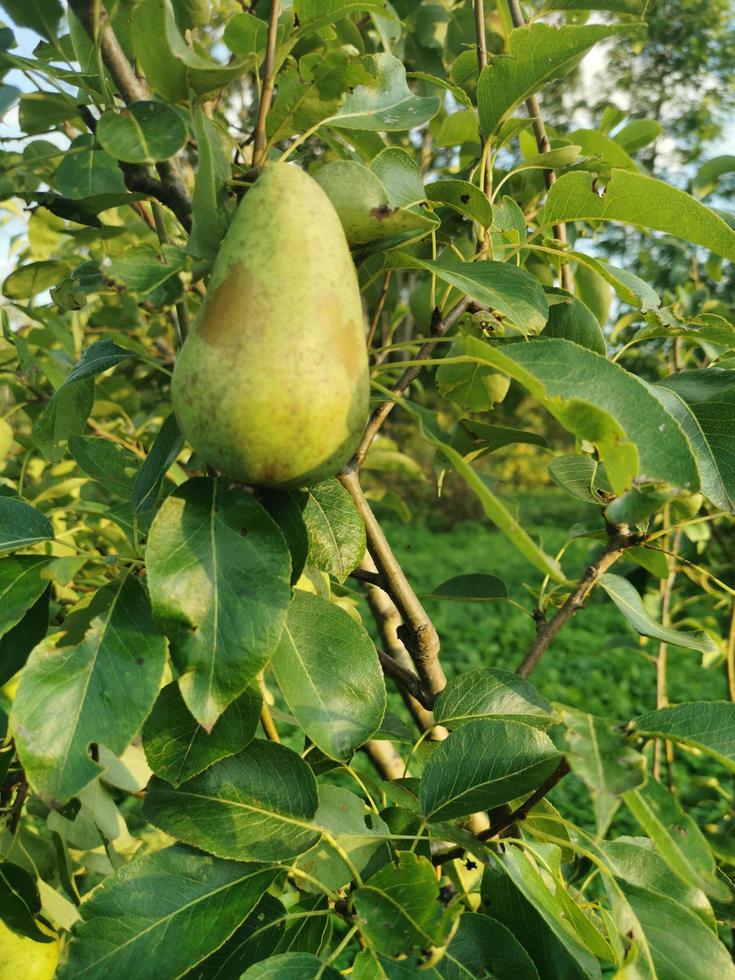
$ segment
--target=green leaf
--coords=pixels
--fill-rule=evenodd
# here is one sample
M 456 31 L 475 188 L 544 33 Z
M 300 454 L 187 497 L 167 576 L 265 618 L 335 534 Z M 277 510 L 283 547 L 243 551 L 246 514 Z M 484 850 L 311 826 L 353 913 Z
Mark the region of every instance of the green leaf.
M 369 169 L 356 161 L 336 160 L 327 163 L 316 172 L 315 178 L 330 199 L 339 217 L 350 245 L 361 245 L 387 239 L 393 247 L 413 242 L 428 234 L 438 226 L 438 222 L 431 214 L 390 205 L 387 191 L 380 179 Z
M 459 422 L 462 428 L 470 433 L 482 442 L 482 446 L 476 447 L 481 451 L 494 452 L 501 448 L 518 443 L 540 446 L 546 449 L 548 445 L 544 436 L 538 433 L 528 431 L 500 425 L 490 424 L 472 419 L 463 419 Z M 473 447 L 473 452 L 477 451 Z
M 644 16 L 649 0 L 548 0 L 543 6 L 543 10 L 604 10 L 639 16 Z
M 231 51 L 242 58 L 249 58 L 255 62 L 259 60 L 265 51 L 268 26 L 267 22 L 248 12 L 240 12 L 228 17 L 225 26 L 223 37 L 224 42 Z
M 31 5 L 23 0 L 2 0 L 1 7 L 17 26 L 31 29 L 45 38 L 52 41 L 58 37 L 59 25 L 63 12 L 63 8 L 59 0 L 35 0 Z
M 307 561 L 310 543 L 303 515 L 303 508 L 306 502 L 306 493 L 301 491 L 289 491 L 272 488 L 257 488 L 256 497 L 278 526 L 286 540 L 291 558 L 291 585 L 295 584 L 301 576 Z
M 663 626 L 652 618 L 646 609 L 640 596 L 632 584 L 621 576 L 607 573 L 600 578 L 599 583 L 628 621 L 641 635 L 650 636 L 670 644 L 707 653 L 717 651 L 717 645 L 708 634 L 701 631 L 682 631 Z
M 126 499 L 129 497 L 135 476 L 140 462 L 138 457 L 109 440 L 104 438 L 72 435 L 68 441 L 69 450 L 83 472 L 114 493 Z
M 584 156 L 591 158 L 583 169 L 588 169 L 598 173 L 607 173 L 611 167 L 631 170 L 637 173 L 639 168 L 636 163 L 616 140 L 594 129 L 578 129 L 567 134 L 567 138 L 578 145 Z
M 332 575 L 342 584 L 353 570 L 358 567 L 365 554 L 365 528 L 350 496 L 335 478 L 310 486 L 307 490 L 302 514 L 309 538 L 308 563 Z
M 452 179 L 446 179 L 428 183 L 425 192 L 428 199 L 433 202 L 451 207 L 460 213 L 479 223 L 484 228 L 489 228 L 493 221 L 493 210 L 486 196 L 480 188 L 468 181 Z
M 474 262 L 462 262 L 452 256 L 443 258 L 441 263 L 422 259 L 400 252 L 395 252 L 386 257 L 388 267 L 422 269 L 431 273 L 444 282 L 456 287 L 464 294 L 506 317 L 526 334 L 539 333 L 548 319 L 549 307 L 548 301 L 539 281 L 524 270 L 514 265 L 486 260 Z
M 76 924 L 64 958 L 56 975 L 61 980 L 83 977 L 98 980 L 115 976 L 143 977 L 150 974 L 151 963 L 157 963 L 157 975 L 163 978 L 178 977 L 220 946 L 251 911 L 277 876 L 278 871 L 257 865 L 220 861 L 180 846 L 173 846 L 138 858 L 106 879 L 81 906 L 83 920 Z
M 452 344 L 447 354 L 447 363 L 440 364 L 435 375 L 436 385 L 440 394 L 468 412 L 485 412 L 491 410 L 497 403 L 502 402 L 508 392 L 509 380 L 506 376 L 495 371 L 491 367 L 476 362 L 466 363 L 451 363 L 451 359 L 467 355 L 467 346 L 462 338 Z
M 556 769 L 561 756 L 547 735 L 537 729 L 516 721 L 493 719 L 482 719 L 463 724 L 434 750 L 425 767 L 420 786 L 421 811 L 427 819 L 434 822 L 460 818 L 482 809 L 488 809 L 510 801 L 536 788 Z
M 376 155 L 370 164 L 370 171 L 378 177 L 387 192 L 390 205 L 394 207 L 409 207 L 424 201 L 426 197 L 422 175 L 417 163 L 412 155 L 400 147 L 388 147 Z
M 155 776 L 148 787 L 143 815 L 157 827 L 186 843 L 221 857 L 262 862 L 287 860 L 309 849 L 320 839 L 320 833 L 312 822 L 317 809 L 317 784 L 311 768 L 293 751 L 280 744 L 255 739 L 242 752 L 221 760 L 175 789 Z
M 299 869 L 317 879 L 335 891 L 346 886 L 351 882 L 353 874 L 352 868 L 356 868 L 362 877 L 368 876 L 390 861 L 391 855 L 387 839 L 391 832 L 387 824 L 364 804 L 360 798 L 346 789 L 330 785 L 321 785 L 319 792 L 319 806 L 314 819 L 315 825 L 326 830 L 348 856 L 352 867 L 348 866 L 333 847 L 322 841 L 299 858 L 297 864 Z
M 507 848 L 502 855 L 492 856 L 483 876 L 482 889 L 483 908 L 509 929 L 526 950 L 533 961 L 541 978 L 564 977 L 570 980 L 599 980 L 601 973 L 598 962 L 575 931 L 561 903 L 549 886 L 547 877 L 542 877 L 531 854 L 514 848 Z M 552 846 L 546 853 L 558 855 L 558 848 Z M 555 883 L 557 889 L 565 886 L 557 879 Z
M 482 573 L 471 573 L 452 577 L 446 580 L 437 586 L 429 593 L 424 594 L 422 598 L 439 599 L 458 602 L 484 602 L 508 598 L 508 592 L 507 587 L 503 581 L 495 576 Z
M 290 597 L 290 559 L 286 544 L 276 525 L 253 497 L 241 490 L 227 489 L 217 480 L 200 478 L 188 481 L 165 499 L 150 529 L 146 554 L 149 587 L 155 614 L 165 621 L 173 660 L 180 673 L 179 686 L 190 712 L 209 731 L 227 706 L 242 693 L 268 661 L 280 637 Z
M 626 884 L 623 891 L 636 920 L 630 923 L 630 931 L 635 940 L 644 942 L 650 952 L 657 978 L 668 980 L 733 980 L 735 973 L 729 952 L 709 927 L 702 923 L 701 919 L 671 898 Z
M 296 952 L 280 954 L 253 965 L 243 974 L 241 980 L 340 980 L 342 974 L 326 964 L 316 956 L 310 953 Z
M 404 400 L 400 403 L 418 422 L 423 436 L 442 453 L 477 496 L 485 514 L 512 542 L 517 549 L 533 565 L 556 581 L 563 581 L 563 575 L 557 561 L 545 553 L 535 542 L 499 499 L 460 454 L 443 438 L 444 434 L 438 428 L 431 413 L 413 403 Z
M 188 100 L 191 91 L 199 97 L 215 92 L 239 78 L 256 64 L 256 57 L 250 57 L 225 65 L 219 64 L 187 44 L 179 31 L 170 0 L 144 0 L 135 6 L 132 15 L 132 33 L 136 56 L 152 89 L 167 101 L 176 102 Z
M 592 457 L 580 453 L 555 457 L 548 465 L 549 476 L 556 484 L 572 496 L 587 503 L 604 505 L 607 494 L 611 494 L 611 489 L 604 473 L 604 467 Z
M 646 782 L 646 759 L 631 746 L 628 739 L 609 720 L 561 706 L 559 710 L 565 729 L 564 738 L 568 748 L 567 759 L 571 769 L 589 788 L 599 836 L 604 836 L 620 804 L 619 796 L 626 791 L 639 787 Z
M 165 664 L 165 641 L 154 625 L 148 600 L 139 579 L 130 575 L 99 590 L 92 598 L 81 603 L 66 617 L 61 631 L 49 637 L 33 651 L 23 671 L 10 716 L 17 751 L 33 790 L 49 805 L 57 806 L 66 802 L 99 774 L 100 768 L 88 754 L 91 743 L 101 743 L 119 756 L 139 729 L 155 700 Z
M 386 16 L 386 6 L 383 0 L 294 0 L 293 7 L 295 13 L 298 17 L 298 28 L 300 36 L 307 36 L 321 30 L 322 28 L 331 26 L 353 13 L 359 12 L 376 13 Z
M 192 970 L 185 974 L 185 980 L 226 980 L 233 976 L 238 976 L 254 963 L 266 959 L 276 953 L 280 942 L 284 937 L 284 924 L 289 917 L 282 903 L 267 892 L 247 917 L 223 945 Z M 299 911 L 298 906 L 290 910 L 294 917 L 294 924 L 297 930 L 309 924 L 320 922 L 320 917 L 300 919 L 296 917 Z
M 406 83 L 406 69 L 398 59 L 386 52 L 363 57 L 360 62 L 369 80 L 357 86 L 349 93 L 336 113 L 324 121 L 331 127 L 375 131 L 404 131 L 420 126 L 433 117 L 439 109 L 441 100 L 437 97 L 419 97 L 412 94 Z
M 83 136 L 76 138 L 52 176 L 52 186 L 64 197 L 76 200 L 103 194 L 125 194 L 126 190 L 122 172 L 114 158 L 103 150 L 91 149 L 92 137 Z
M 459 925 L 444 955 L 437 965 L 443 980 L 473 980 L 484 975 L 500 980 L 539 980 L 539 974 L 529 955 L 507 927 L 486 915 L 469 912 L 464 912 L 460 918 Z
M 56 462 L 64 456 L 69 437 L 81 433 L 84 429 L 94 401 L 94 382 L 90 377 L 77 383 L 64 384 L 54 394 L 35 423 L 32 436 L 34 444 L 49 461 Z
M 173 156 L 180 151 L 188 139 L 188 127 L 182 115 L 172 107 L 159 102 L 149 101 L 138 101 L 119 111 L 110 111 L 103 113 L 98 122 L 95 136 L 102 147 L 111 157 L 125 162 L 139 164 L 153 164 Z
M 183 446 L 183 437 L 180 431 L 175 417 L 173 413 L 165 418 L 160 429 L 155 438 L 148 454 L 138 469 L 133 483 L 130 501 L 133 512 L 144 514 L 154 509 L 161 485 L 166 474 L 177 458 Z
M 22 619 L 30 607 L 37 601 L 48 585 L 48 580 L 42 575 L 50 559 L 47 555 L 9 555 L 0 560 L 0 636 L 4 635 Z M 0 507 L 4 500 L 13 498 L 0 498 Z
M 604 356 L 606 352 L 605 339 L 597 319 L 585 304 L 575 298 L 571 298 L 569 302 L 557 303 L 551 306 L 547 323 L 540 336 L 551 337 L 569 340 L 585 348 Z
M 234 202 L 230 197 L 227 182 L 231 176 L 232 169 L 225 135 L 214 124 L 199 105 L 192 108 L 192 127 L 198 150 L 198 162 L 192 197 L 192 229 L 187 249 L 190 254 L 213 261 L 218 251 L 234 209 Z M 245 14 L 239 14 L 229 20 L 228 25 L 239 17 L 250 16 Z
M 710 904 L 704 892 L 699 888 L 685 883 L 671 871 L 648 838 L 640 837 L 619 837 L 612 841 L 603 842 L 597 846 L 602 850 L 613 875 L 628 883 L 664 896 L 695 913 L 712 929 L 715 921 Z
M 434 709 L 435 721 L 453 729 L 481 718 L 506 718 L 538 728 L 547 727 L 555 718 L 552 706 L 535 689 L 528 681 L 511 672 L 497 668 L 480 668 L 460 674 L 449 681 L 437 699 Z
M 622 222 L 636 227 L 659 231 L 704 247 L 715 253 L 731 260 L 735 260 L 735 233 L 721 217 L 686 193 L 662 181 L 640 174 L 614 169 L 603 193 L 594 188 L 594 175 L 580 172 L 566 174 L 560 177 L 549 192 L 542 218 L 545 225 L 581 220 Z
M 258 725 L 262 701 L 260 694 L 253 688 L 246 689 L 222 714 L 209 734 L 196 721 L 186 707 L 176 682 L 172 682 L 162 689 L 143 728 L 142 739 L 148 764 L 154 773 L 176 787 L 221 759 L 239 753 L 254 737 Z
M 508 40 L 508 54 L 489 56 L 488 64 L 481 73 L 478 85 L 478 103 L 483 133 L 487 136 L 494 134 L 502 123 L 525 100 L 549 81 L 567 74 L 590 48 L 599 41 L 618 35 L 628 28 L 620 25 L 566 25 L 555 27 L 540 23 L 512 30 Z
M 646 780 L 646 763 L 644 757 L 633 749 L 625 735 L 617 729 L 611 721 L 580 711 L 562 707 L 558 709 L 566 730 L 564 736 L 568 749 L 567 759 L 574 773 L 584 781 L 590 789 L 617 795 L 643 785 Z
M 640 471 L 650 477 L 695 491 L 699 484 L 695 463 L 686 438 L 676 421 L 666 412 L 645 383 L 613 362 L 568 340 L 533 338 L 524 342 L 505 343 L 500 348 L 468 336 L 468 352 L 506 373 L 523 385 L 572 433 L 595 444 L 607 468 L 608 478 L 616 491 L 621 492 L 628 487 L 616 485 L 632 470 L 631 443 L 637 452 Z M 615 481 L 610 469 L 613 463 L 621 469 Z
M 107 268 L 109 276 L 137 295 L 143 297 L 157 289 L 183 269 L 186 257 L 183 251 L 172 246 L 163 246 L 163 256 L 154 248 L 142 245 L 136 245 L 110 259 Z
M 4 859 L 0 865 L 0 920 L 14 932 L 37 942 L 51 942 L 51 937 L 40 929 L 36 923 L 36 918 L 41 912 L 41 902 L 36 877 L 22 867 Z
M 368 633 L 343 610 L 318 596 L 296 591 L 292 600 L 279 646 L 273 656 L 272 666 L 277 682 L 290 709 L 308 737 L 330 758 L 346 759 L 380 727 L 386 707 L 385 685 L 374 645 Z
M 14 300 L 29 299 L 58 284 L 68 273 L 68 267 L 66 263 L 58 260 L 44 260 L 19 266 L 6 277 L 3 283 L 2 292 L 7 299 Z
M 23 667 L 31 651 L 46 635 L 49 619 L 49 590 L 48 586 L 38 599 L 28 610 L 18 623 L 0 638 L 0 685 L 4 684 Z
M 676 798 L 662 785 L 651 777 L 644 787 L 626 792 L 623 797 L 627 806 L 644 831 L 650 838 L 668 867 L 687 885 L 701 889 L 710 896 L 727 900 L 728 892 L 716 878 L 715 861 L 706 839 L 693 818 L 686 813 Z
M 735 771 L 735 704 L 724 701 L 703 701 L 685 703 L 663 708 L 643 714 L 630 723 L 634 731 L 642 736 L 667 738 L 695 748 L 711 756 L 731 771 Z
M 353 893 L 352 900 L 361 934 L 369 945 L 385 955 L 394 957 L 417 948 L 424 949 L 445 944 L 456 912 L 441 905 L 439 901 L 439 886 L 430 860 L 402 850 L 397 855 L 397 864 L 384 867 Z
M 688 413 L 682 410 L 682 406 L 666 397 L 664 403 L 673 416 L 677 418 L 689 437 L 699 469 L 702 491 L 711 502 L 724 510 L 735 511 L 735 371 L 716 368 L 707 368 L 677 373 L 659 382 L 658 387 L 674 394 L 688 408 Z M 690 413 L 693 418 L 684 417 Z
M 614 140 L 629 153 L 633 154 L 656 140 L 663 131 L 663 126 L 655 119 L 634 119 L 615 132 Z
M 14 550 L 32 545 L 54 537 L 54 530 L 48 518 L 42 513 L 18 498 L 7 496 L 0 496 L 0 550 Z
M 720 155 L 709 160 L 700 166 L 692 182 L 692 192 L 698 198 L 702 198 L 713 192 L 717 188 L 720 178 L 725 175 L 735 172 L 735 155 Z

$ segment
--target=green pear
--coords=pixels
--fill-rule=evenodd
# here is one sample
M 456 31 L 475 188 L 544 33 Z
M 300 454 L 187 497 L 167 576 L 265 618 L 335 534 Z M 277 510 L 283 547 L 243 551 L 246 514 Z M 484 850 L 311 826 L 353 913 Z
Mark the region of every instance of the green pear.
M 339 218 L 325 193 L 312 178 L 292 164 L 270 164 L 244 197 L 221 245 L 203 306 L 176 362 L 172 386 L 172 402 L 182 431 L 194 450 L 217 471 L 236 480 L 255 485 L 296 486 L 333 476 L 355 452 L 365 426 L 369 403 L 369 381 L 362 306 L 356 273 Z

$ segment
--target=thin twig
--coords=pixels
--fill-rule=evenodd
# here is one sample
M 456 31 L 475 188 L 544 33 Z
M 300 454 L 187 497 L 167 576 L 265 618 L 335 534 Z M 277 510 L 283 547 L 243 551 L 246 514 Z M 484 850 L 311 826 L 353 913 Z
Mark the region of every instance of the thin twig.
M 435 697 L 425 691 L 417 674 L 405 668 L 388 654 L 377 648 L 378 657 L 384 674 L 396 681 L 399 686 L 408 692 L 425 708 L 430 711 L 435 701 Z
M 369 350 L 372 346 L 379 321 L 385 302 L 393 270 L 389 270 L 386 274 L 384 278 L 381 291 L 374 315 L 372 320 L 367 338 L 366 345 Z
M 266 121 L 272 98 L 275 78 L 274 70 L 278 20 L 280 13 L 280 0 L 271 0 L 271 6 L 268 27 L 265 58 L 263 68 L 261 91 L 254 134 L 253 167 L 259 168 L 263 166 L 266 157 L 267 147 Z
M 380 428 L 396 403 L 392 400 L 381 403 L 371 416 L 357 452 L 344 472 L 359 468 Z M 476 304 L 466 296 L 461 300 L 442 318 L 440 311 L 435 311 L 432 324 L 432 332 L 437 339 L 443 337 L 464 312 L 476 308 Z M 404 371 L 391 389 L 393 395 L 400 395 L 419 374 L 422 368 L 422 364 L 415 364 Z M 423 361 L 429 358 L 437 345 L 437 340 L 429 340 L 421 347 L 414 360 Z
M 668 559 L 669 575 L 660 583 L 661 607 L 661 624 L 665 629 L 671 626 L 671 606 L 673 591 L 677 573 L 676 562 L 682 534 L 679 528 L 675 533 Z M 656 661 L 656 708 L 660 709 L 668 705 L 667 686 L 668 643 L 660 641 Z M 673 789 L 673 747 L 670 740 L 656 739 L 654 747 L 653 776 L 660 781 L 662 756 L 665 759 L 669 789 Z M 668 523 L 668 516 L 666 507 L 665 515 Z
M 626 549 L 641 542 L 641 536 L 631 533 L 625 525 L 610 526 L 608 543 L 596 560 L 588 566 L 576 587 L 550 621 L 539 619 L 534 640 L 516 671 L 519 676 L 527 678 L 537 665 L 543 655 L 559 631 L 572 616 L 584 606 L 586 599 L 600 578 L 621 556 Z
M 515 809 L 505 814 L 498 820 L 492 823 L 488 828 L 477 835 L 477 840 L 482 843 L 499 836 L 509 827 L 526 819 L 535 806 L 571 771 L 567 759 L 562 759 L 557 768 L 528 798 L 525 802 Z M 466 853 L 467 848 L 459 846 L 433 856 L 433 862 L 436 866 L 461 857 Z
M 446 678 L 439 662 L 439 639 L 435 628 L 425 611 L 394 555 L 380 525 L 374 515 L 361 487 L 356 469 L 348 468 L 339 475 L 340 482 L 350 494 L 365 525 L 368 549 L 391 597 L 398 608 L 404 623 L 401 637 L 414 663 L 423 687 L 430 695 L 437 695 L 445 686 Z
M 359 567 L 351 572 L 349 577 L 373 586 L 380 589 L 384 589 L 385 585 L 382 578 L 378 572 Z
M 474 11 L 477 55 L 479 71 L 481 72 L 488 62 L 487 55 L 484 5 L 483 0 L 474 0 Z
M 550 145 L 537 99 L 533 94 L 526 101 L 527 110 L 531 120 L 538 151 L 540 153 L 548 152 Z M 508 5 L 514 27 L 520 27 L 525 26 L 526 22 L 518 0 L 508 0 Z M 564 261 L 560 266 L 560 283 L 563 289 L 571 291 L 573 286 L 570 265 Z M 558 223 L 553 226 L 554 237 L 561 243 L 566 244 L 568 240 L 565 223 Z M 556 175 L 553 169 L 545 169 L 544 176 L 546 186 L 549 190 L 556 181 Z
M 150 99 L 150 93 L 146 84 L 135 73 L 122 48 L 110 23 L 104 6 L 94 0 L 70 0 L 70 5 L 84 27 L 93 44 L 99 44 L 102 59 L 126 104 Z M 126 184 L 131 191 L 139 191 L 154 197 L 170 208 L 185 228 L 190 230 L 192 205 L 177 165 L 172 159 L 157 164 L 160 181 L 150 176 L 144 167 L 121 164 Z

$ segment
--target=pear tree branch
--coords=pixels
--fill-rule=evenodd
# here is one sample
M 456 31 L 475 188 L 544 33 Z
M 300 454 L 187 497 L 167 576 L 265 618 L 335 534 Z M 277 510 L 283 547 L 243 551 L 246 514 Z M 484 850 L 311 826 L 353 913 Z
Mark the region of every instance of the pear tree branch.
M 99 0 L 70 0 L 70 6 L 84 27 L 93 44 L 99 45 L 102 59 L 126 105 L 151 98 L 148 87 L 135 73 L 123 50 L 111 25 L 105 8 Z M 192 203 L 176 163 L 172 159 L 157 164 L 160 181 L 153 178 L 143 166 L 125 165 L 121 167 L 126 185 L 130 191 L 145 193 L 170 208 L 187 232 L 191 227 Z
M 541 613 L 538 619 L 536 635 L 530 647 L 516 671 L 519 676 L 526 678 L 530 675 L 560 630 L 573 615 L 584 606 L 587 598 L 603 574 L 620 558 L 627 548 L 642 542 L 642 535 L 631 532 L 627 525 L 610 525 L 608 529 L 608 541 L 602 552 L 586 569 L 575 588 L 551 620 L 547 621 Z
M 487 828 L 476 835 L 478 842 L 485 842 L 499 836 L 515 823 L 519 823 L 526 819 L 532 810 L 571 770 L 569 765 L 564 757 L 557 768 L 524 802 L 515 809 L 504 814 Z M 465 847 L 459 846 L 435 855 L 432 862 L 436 865 L 440 865 L 462 857 L 467 852 Z
M 265 57 L 264 61 L 260 97 L 254 134 L 253 167 L 260 168 L 265 163 L 267 148 L 266 122 L 272 99 L 275 79 L 275 60 L 278 20 L 280 13 L 280 0 L 272 0 L 268 26 Z
M 551 149 L 538 101 L 532 94 L 526 101 L 527 110 L 531 120 L 537 147 L 539 153 L 544 153 Z M 525 26 L 526 21 L 520 6 L 519 0 L 508 0 L 508 5 L 512 21 L 515 28 Z M 572 283 L 571 270 L 568 263 L 562 262 L 560 269 L 560 281 L 562 288 L 568 291 L 572 290 Z M 558 223 L 553 226 L 553 231 L 555 238 L 564 245 L 568 241 L 565 223 Z M 547 169 L 543 171 L 547 189 L 551 188 L 556 180 L 556 173 L 551 169 Z
M 367 546 L 388 592 L 402 617 L 405 628 L 401 637 L 414 663 L 423 688 L 431 695 L 435 696 L 445 687 L 446 679 L 439 661 L 439 638 L 435 628 L 394 555 L 380 525 L 372 511 L 361 486 L 355 466 L 344 469 L 339 476 L 340 481 L 352 498 L 366 528 Z

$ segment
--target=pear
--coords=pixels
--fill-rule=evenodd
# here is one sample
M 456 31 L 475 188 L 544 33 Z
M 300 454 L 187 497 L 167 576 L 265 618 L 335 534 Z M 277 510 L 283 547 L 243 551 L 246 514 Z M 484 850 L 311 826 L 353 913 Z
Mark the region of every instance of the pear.
M 315 180 L 293 165 L 277 163 L 267 166 L 240 205 L 222 243 L 200 313 L 176 361 L 172 385 L 173 406 L 181 428 L 193 449 L 210 465 L 225 476 L 250 484 L 283 487 L 303 485 L 335 474 L 355 452 L 366 422 L 369 402 L 369 383 L 362 307 L 356 273 L 340 221 L 330 201 Z

